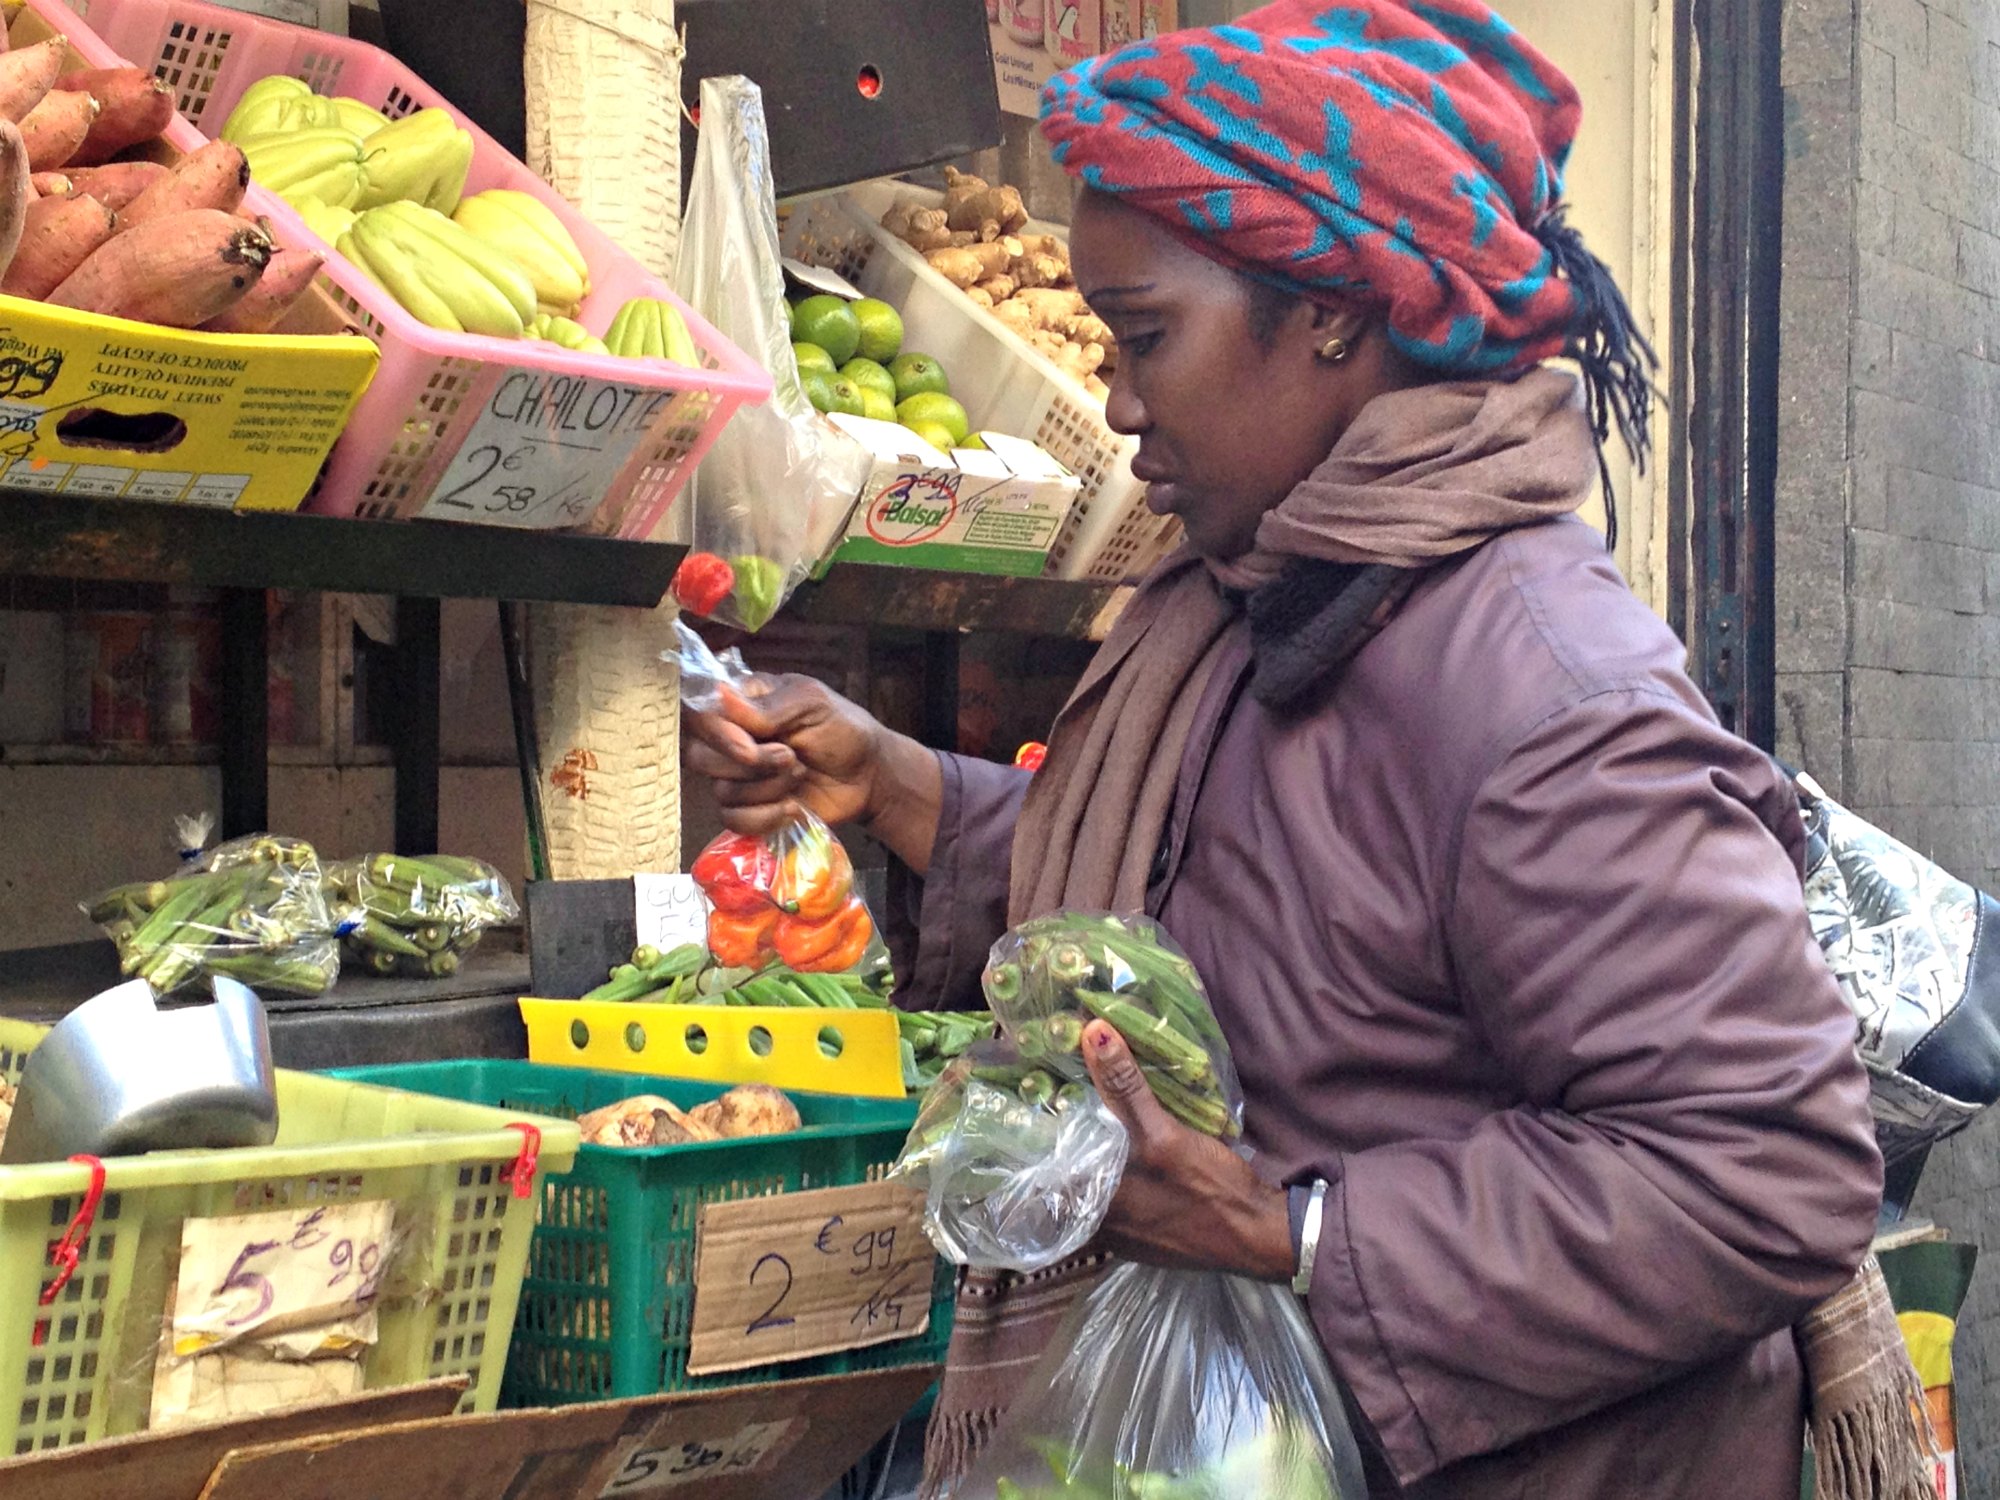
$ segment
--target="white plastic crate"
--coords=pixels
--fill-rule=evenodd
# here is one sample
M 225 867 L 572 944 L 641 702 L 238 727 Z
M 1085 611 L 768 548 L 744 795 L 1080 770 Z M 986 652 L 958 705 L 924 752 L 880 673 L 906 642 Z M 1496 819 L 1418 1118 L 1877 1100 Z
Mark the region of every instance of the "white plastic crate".
M 883 214 L 904 198 L 937 205 L 940 195 L 904 184 L 880 180 L 792 205 L 781 234 L 784 253 L 808 265 L 831 270 L 900 310 L 906 329 L 906 347 L 932 354 L 944 364 L 958 396 L 979 425 L 1033 440 L 1078 475 L 1080 495 L 1049 556 L 1048 572 L 1057 577 L 1117 583 L 1143 574 L 1178 542 L 1178 522 L 1154 516 L 1144 505 L 1145 486 L 1130 473 L 1138 440 L 1119 436 L 1107 426 L 1102 402 L 926 264 L 924 257 L 880 226 Z M 1031 225 L 1031 231 L 1061 233 L 1053 226 Z

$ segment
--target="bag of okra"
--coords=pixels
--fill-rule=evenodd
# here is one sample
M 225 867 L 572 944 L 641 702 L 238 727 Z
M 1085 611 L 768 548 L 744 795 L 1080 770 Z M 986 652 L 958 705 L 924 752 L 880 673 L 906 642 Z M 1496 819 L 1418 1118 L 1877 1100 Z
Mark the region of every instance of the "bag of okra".
M 1228 1048 L 1194 967 L 1155 923 L 1145 918 L 1064 911 L 1023 923 L 994 945 L 981 981 L 1001 1035 L 951 1062 L 924 1098 L 918 1121 L 890 1175 L 926 1193 L 926 1231 L 942 1255 L 956 1262 L 1033 1273 L 1078 1252 L 1094 1238 L 1122 1176 L 1129 1146 L 1124 1128 L 1096 1094 L 1082 1056 L 1083 1029 L 1093 1019 L 1106 1021 L 1124 1036 L 1160 1104 L 1190 1127 L 1229 1142 L 1241 1134 L 1242 1096 Z
M 338 925 L 328 906 L 322 868 L 316 851 L 305 841 L 264 834 L 232 841 L 204 851 L 198 848 L 203 832 L 182 834 L 187 847 L 181 869 L 168 879 L 122 885 L 83 903 L 83 910 L 117 944 L 124 976 L 143 978 L 162 996 L 215 974 L 227 976 L 260 991 L 309 996 L 325 992 L 339 971 Z
M 441 978 L 454 974 L 488 928 L 516 923 L 521 912 L 506 879 L 482 861 L 448 855 L 412 856 L 373 854 L 328 866 L 329 897 L 340 920 L 347 959 L 359 971 L 376 975 Z

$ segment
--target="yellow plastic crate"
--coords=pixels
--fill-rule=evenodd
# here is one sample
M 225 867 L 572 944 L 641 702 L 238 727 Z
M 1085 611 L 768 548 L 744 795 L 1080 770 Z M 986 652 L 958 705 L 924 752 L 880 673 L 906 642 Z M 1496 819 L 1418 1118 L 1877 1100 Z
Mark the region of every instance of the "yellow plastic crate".
M 155 1358 L 178 1265 L 183 1221 L 351 1201 L 392 1200 L 403 1257 L 378 1306 L 379 1340 L 364 1360 L 364 1385 L 371 1390 L 456 1374 L 471 1380 L 464 1409 L 490 1412 L 497 1403 L 544 1174 L 568 1172 L 575 1160 L 580 1134 L 572 1123 L 280 1069 L 277 1075 L 280 1135 L 269 1148 L 171 1152 L 107 1160 L 105 1192 L 76 1272 L 50 1308 L 41 1307 L 50 1247 L 62 1237 L 88 1191 L 90 1169 L 67 1163 L 0 1167 L 0 1453 L 25 1454 L 145 1429 L 150 1411 Z M 0 1077 L 13 1083 L 44 1028 L 0 1020 Z M 541 1131 L 541 1155 L 533 1194 L 519 1198 L 504 1175 L 523 1149 L 518 1121 Z

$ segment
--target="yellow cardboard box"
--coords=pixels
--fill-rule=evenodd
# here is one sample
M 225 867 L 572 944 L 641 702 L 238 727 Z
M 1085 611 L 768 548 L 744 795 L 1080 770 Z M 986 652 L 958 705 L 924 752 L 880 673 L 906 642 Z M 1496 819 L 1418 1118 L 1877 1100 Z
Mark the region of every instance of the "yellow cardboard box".
M 267 335 L 204 334 L 59 308 L 0 294 L 0 488 L 265 511 L 289 511 L 299 507 L 380 361 L 375 344 L 357 334 L 334 303 L 317 286 L 288 316 L 280 331 Z M 19 47 L 54 34 L 38 14 L 23 10 L 10 26 L 12 44 Z M 162 140 L 145 153 L 170 164 L 179 155 Z M 68 67 L 91 65 L 71 47 Z

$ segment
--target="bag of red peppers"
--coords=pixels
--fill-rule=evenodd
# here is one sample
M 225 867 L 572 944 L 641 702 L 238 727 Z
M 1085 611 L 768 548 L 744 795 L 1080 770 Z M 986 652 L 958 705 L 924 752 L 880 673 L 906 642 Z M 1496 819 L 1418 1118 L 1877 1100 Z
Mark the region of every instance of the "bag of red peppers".
M 802 819 L 765 838 L 725 832 L 706 845 L 689 872 L 709 901 L 708 946 L 716 962 L 724 967 L 757 969 L 780 963 L 800 973 L 841 973 L 873 968 L 886 961 L 886 951 L 869 911 L 855 887 L 853 866 L 843 846 L 823 821 L 807 812 Z M 740 691 L 754 677 L 734 649 L 718 657 L 686 624 L 677 623 L 682 700 L 701 713 L 721 708 L 724 691 Z

